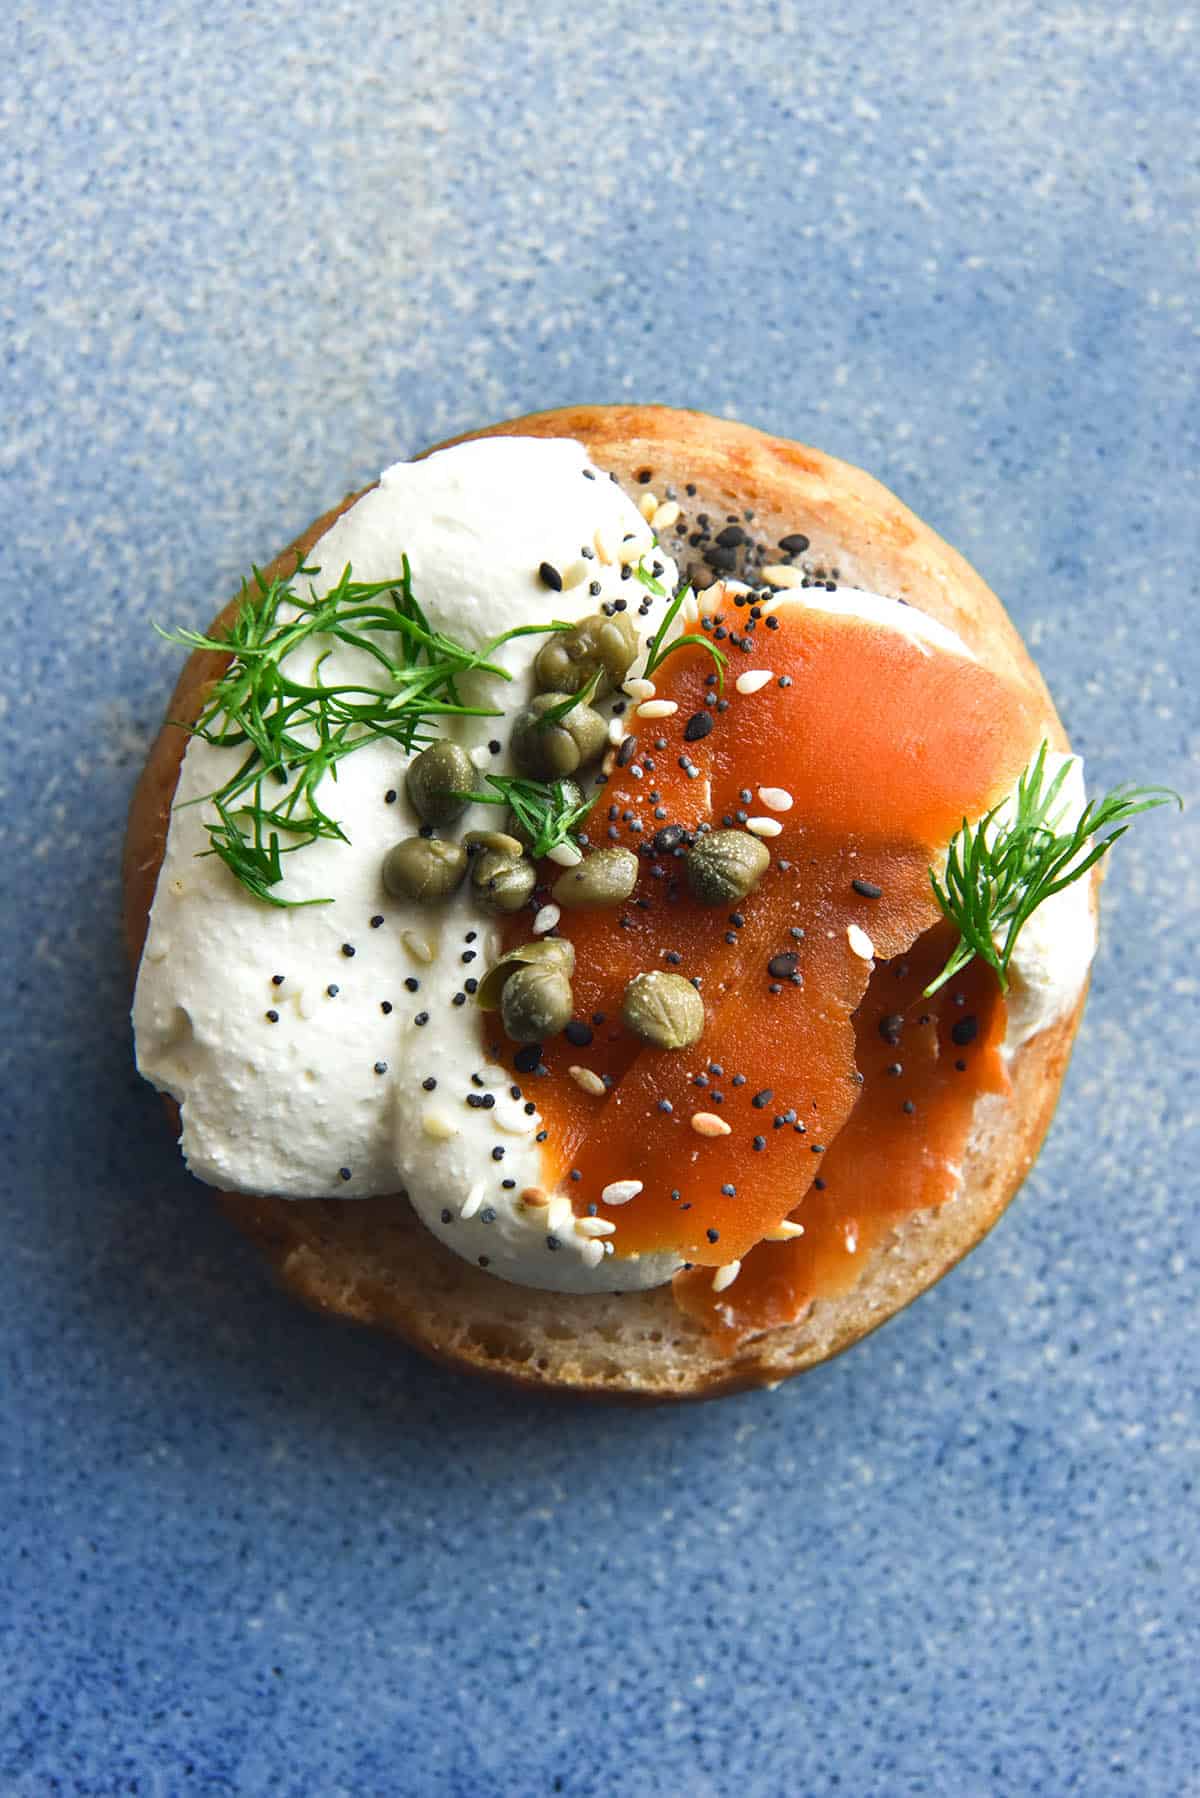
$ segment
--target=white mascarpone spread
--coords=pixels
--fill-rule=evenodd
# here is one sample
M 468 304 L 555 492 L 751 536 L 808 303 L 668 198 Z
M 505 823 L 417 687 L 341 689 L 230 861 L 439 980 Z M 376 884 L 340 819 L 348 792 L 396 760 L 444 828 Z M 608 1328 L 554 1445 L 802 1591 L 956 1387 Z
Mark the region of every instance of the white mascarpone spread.
M 404 904 L 385 894 L 379 870 L 388 848 L 419 825 L 405 798 L 405 754 L 380 742 L 356 751 L 317 795 L 345 829 L 350 845 L 322 840 L 285 859 L 287 898 L 334 897 L 331 904 L 283 910 L 255 900 L 206 849 L 206 805 L 187 805 L 226 781 L 238 754 L 192 739 L 185 754 L 134 1001 L 136 1052 L 142 1075 L 180 1102 L 183 1152 L 191 1172 L 220 1188 L 293 1197 L 354 1197 L 406 1190 L 424 1223 L 456 1252 L 517 1283 L 563 1291 L 625 1290 L 665 1283 L 680 1265 L 672 1255 L 621 1256 L 618 1227 L 610 1252 L 577 1228 L 568 1198 L 531 1210 L 519 1196 L 541 1180 L 535 1079 L 520 1088 L 483 1054 L 477 1013 L 465 986 L 489 967 L 499 939 L 493 915 L 474 904 L 468 886 L 444 909 Z M 579 619 L 613 598 L 639 603 L 644 590 L 620 569 L 652 549 L 651 532 L 635 506 L 574 441 L 502 438 L 473 442 L 386 470 L 379 485 L 334 524 L 309 555 L 318 596 L 350 565 L 360 581 L 389 579 L 408 555 L 415 593 L 430 622 L 474 649 L 520 623 Z M 1096 940 L 1085 881 L 1043 904 L 1021 934 L 1014 966 L 1007 1047 L 1016 1047 L 1072 1006 L 1084 981 Z M 469 701 L 497 706 L 499 717 L 444 721 L 482 769 L 511 773 L 504 748 L 511 716 L 528 697 L 524 676 L 541 638 L 507 644 L 495 658 L 519 678 L 475 677 Z M 940 649 L 969 654 L 955 635 L 900 602 L 843 589 L 834 594 L 789 592 L 787 600 L 863 617 Z M 370 665 L 357 652 L 323 638 L 325 681 L 350 679 Z M 538 574 L 543 561 L 565 573 L 564 591 L 552 591 Z M 1082 774 L 1077 764 L 1068 781 L 1071 804 L 1083 806 Z M 677 577 L 669 557 L 655 549 L 669 590 Z M 500 826 L 504 813 L 479 810 L 478 824 Z

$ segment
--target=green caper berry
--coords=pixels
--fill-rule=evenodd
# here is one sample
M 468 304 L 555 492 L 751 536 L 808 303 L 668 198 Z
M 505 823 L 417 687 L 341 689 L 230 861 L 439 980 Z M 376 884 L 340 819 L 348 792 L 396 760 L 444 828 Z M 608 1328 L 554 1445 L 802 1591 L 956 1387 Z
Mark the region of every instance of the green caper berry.
M 533 941 L 509 951 L 491 968 L 481 981 L 476 996 L 476 1001 L 481 1009 L 493 1011 L 499 1007 L 501 991 L 508 978 L 521 966 L 534 964 L 553 967 L 569 980 L 575 969 L 575 946 L 566 938 L 546 937 Z
M 562 1031 L 573 1014 L 573 997 L 570 982 L 560 968 L 553 966 L 526 965 L 517 969 L 505 983 L 501 995 L 500 1008 L 502 1025 L 510 1039 L 522 1043 L 539 1042 Z
M 636 627 L 627 613 L 619 613 L 610 618 L 598 613 L 584 618 L 573 629 L 554 635 L 544 644 L 535 661 L 535 678 L 540 690 L 562 694 L 577 693 L 595 679 L 595 696 L 601 697 L 615 689 L 625 678 L 637 654 L 638 642 Z
M 703 1032 L 705 1017 L 704 1007 L 700 995 L 687 979 L 681 976 L 655 970 L 636 975 L 626 986 L 620 1014 L 625 1027 L 641 1040 L 661 1049 L 675 1050 L 687 1047 L 696 1042 Z
M 468 861 L 467 852 L 460 844 L 440 839 L 415 836 L 403 840 L 390 850 L 384 860 L 382 874 L 385 887 L 392 896 L 421 903 L 437 903 L 452 894 L 461 883 L 466 873 Z
M 518 769 L 529 777 L 551 780 L 574 774 L 577 770 L 600 756 L 607 740 L 607 727 L 604 719 L 589 704 L 580 703 L 551 724 L 543 726 L 540 719 L 545 712 L 567 700 L 571 696 L 558 692 L 541 693 L 517 715 L 512 728 L 510 748 Z
M 563 778 L 556 783 L 560 791 L 557 809 L 564 811 L 582 805 L 584 801 L 583 791 L 574 780 Z M 521 823 L 515 812 L 510 809 L 506 818 L 507 831 L 519 840 L 524 849 L 531 851 L 534 839 Z
M 770 862 L 769 853 L 761 840 L 744 831 L 725 829 L 701 835 L 687 853 L 685 867 L 688 886 L 692 896 L 705 905 L 723 905 L 744 898 L 754 890 Z
M 517 911 L 527 902 L 536 884 L 536 871 L 530 861 L 494 850 L 485 850 L 473 859 L 471 870 L 471 887 L 478 900 L 491 909 L 506 913 Z
M 554 900 L 562 907 L 568 909 L 619 905 L 631 896 L 637 883 L 639 868 L 638 858 L 633 852 L 623 847 L 613 846 L 594 851 L 576 866 L 566 870 L 555 883 L 552 890 Z
M 476 847 L 485 850 L 492 851 L 512 859 L 520 859 L 524 845 L 517 837 L 503 832 L 483 830 L 473 830 L 464 834 L 463 841 L 468 848 Z
M 408 798 L 423 821 L 437 825 L 451 823 L 461 816 L 471 802 L 462 795 L 470 793 L 476 780 L 473 765 L 464 749 L 456 743 L 443 738 L 420 753 L 407 770 L 406 785 Z

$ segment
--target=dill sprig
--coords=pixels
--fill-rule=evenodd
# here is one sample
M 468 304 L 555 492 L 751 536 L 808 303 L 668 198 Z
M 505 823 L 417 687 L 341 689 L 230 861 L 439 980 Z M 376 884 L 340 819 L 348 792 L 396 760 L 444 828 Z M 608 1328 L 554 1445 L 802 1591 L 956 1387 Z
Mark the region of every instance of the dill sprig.
M 476 653 L 430 625 L 412 591 L 410 564 L 403 556 L 400 577 L 374 583 L 356 582 L 349 565 L 323 598 L 297 592 L 291 582 L 320 573 L 317 567 L 298 565 L 291 579 L 267 579 L 254 568 L 255 589 L 222 637 L 184 629 L 159 633 L 182 647 L 228 654 L 230 664 L 211 688 L 199 718 L 185 729 L 214 746 L 245 750 L 241 763 L 220 788 L 189 803 L 212 802 L 217 818 L 206 823 L 211 849 L 255 897 L 276 905 L 325 903 L 329 900 L 289 901 L 272 891 L 283 878 L 282 857 L 323 838 L 349 841 L 341 826 L 316 796 L 326 774 L 336 781 L 339 762 L 367 744 L 387 739 L 409 753 L 435 739 L 429 720 L 446 716 L 497 716 L 498 709 L 464 704 L 456 683 L 469 673 L 482 672 L 509 681 L 511 675 L 491 658 L 502 645 L 518 637 L 567 629 L 561 622 L 511 628 Z M 325 682 L 320 671 L 333 649 L 318 640 L 330 638 L 367 655 L 379 667 L 379 681 Z M 316 653 L 308 680 L 297 677 L 292 658 L 308 643 Z
M 548 855 L 552 849 L 566 843 L 576 847 L 575 830 L 594 806 L 598 795 L 578 803 L 571 798 L 571 782 L 560 780 L 550 782 L 488 773 L 484 777 L 493 792 L 474 792 L 460 796 L 477 803 L 506 806 L 511 809 L 515 819 L 530 840 L 529 854 L 535 859 Z
M 723 690 L 726 656 L 705 636 L 698 633 L 689 633 L 678 636 L 668 643 L 666 639 L 670 628 L 691 591 L 690 583 L 686 583 L 675 595 L 648 647 L 644 671 L 645 678 L 649 679 L 671 653 L 687 645 L 697 646 L 705 650 L 713 659 L 717 667 L 719 691 Z M 660 593 L 666 591 L 658 585 L 657 589 Z
M 1133 816 L 1172 802 L 1182 807 L 1180 796 L 1167 788 L 1122 784 L 1086 806 L 1070 830 L 1060 831 L 1065 808 L 1056 808 L 1072 761 L 1066 760 L 1046 783 L 1046 742 L 1018 782 L 1012 818 L 999 821 L 1009 802 L 1001 802 L 973 826 L 965 820 L 949 846 L 944 877 L 929 872 L 934 895 L 943 914 L 959 931 L 960 939 L 939 976 L 923 990 L 928 998 L 978 955 L 995 970 L 1002 990 L 1007 992 L 1009 967 L 1021 930 L 1034 911 L 1046 900 L 1086 874 L 1125 833 Z

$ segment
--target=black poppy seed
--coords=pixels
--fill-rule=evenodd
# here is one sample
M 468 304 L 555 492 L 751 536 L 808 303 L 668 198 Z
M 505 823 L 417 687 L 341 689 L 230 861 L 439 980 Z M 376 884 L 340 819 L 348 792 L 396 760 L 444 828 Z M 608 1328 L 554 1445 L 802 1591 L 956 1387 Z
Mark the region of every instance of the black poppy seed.
M 606 1021 L 606 1014 L 601 1011 L 597 1011 L 592 1014 L 591 1023 L 598 1028 L 602 1026 Z
M 482 1254 L 477 1257 L 477 1265 L 486 1269 L 490 1264 L 490 1257 Z
M 387 1073 L 388 1069 L 388 1065 L 386 1061 L 376 1061 L 374 1065 L 374 1072 L 378 1075 L 383 1075 Z
M 450 1224 L 452 1221 L 452 1213 L 449 1208 L 442 1208 L 441 1213 L 441 1220 L 443 1224 Z
M 386 1000 L 381 1002 L 380 1006 L 381 1012 L 385 1015 L 389 1015 L 393 1009 L 393 1004 Z
M 327 996 L 331 997 L 336 997 L 340 991 L 340 987 L 335 983 L 330 983 L 326 989 Z
M 736 929 L 741 929 L 744 925 L 745 921 L 744 914 L 736 911 L 729 915 L 729 923 Z
M 757 1152 L 764 1150 L 766 1146 L 766 1138 L 761 1135 L 756 1135 L 752 1141 L 752 1149 Z
M 715 1244 L 719 1239 L 719 1232 L 716 1228 L 710 1227 L 706 1231 L 706 1235 L 709 1242 Z
M 350 958 L 354 957 L 356 953 L 356 948 L 348 942 L 341 945 L 341 952 L 345 957 Z
M 464 983 L 464 988 L 466 993 L 472 995 L 478 990 L 479 982 L 476 978 L 469 978 Z
M 598 597 L 602 590 L 601 583 L 597 580 L 593 580 L 589 582 L 589 595 L 592 597 Z
M 747 1083 L 747 1078 L 744 1074 L 736 1073 L 732 1079 L 733 1086 L 739 1088 L 743 1086 Z
M 479 1214 L 481 1223 L 490 1224 L 495 1222 L 497 1213 L 494 1207 L 489 1206 L 485 1206 Z
M 265 1014 L 267 1020 L 274 1023 L 279 1021 L 279 1014 L 277 1010 L 273 1009 L 268 1009 Z
M 405 979 L 404 985 L 407 991 L 414 993 L 418 991 L 421 983 L 417 977 L 410 976 Z
M 575 1047 L 585 1047 L 591 1044 L 593 1040 L 593 1031 L 587 1024 L 579 1020 L 571 1019 L 565 1027 L 563 1033 L 567 1041 Z
M 793 1124 L 794 1133 L 803 1134 L 807 1134 L 807 1128 L 803 1121 L 798 1121 Z
M 348 1167 L 342 1167 L 338 1169 L 340 1179 L 344 1182 L 348 1182 L 352 1177 L 352 1170 Z
M 548 1131 L 544 1130 L 538 1132 L 535 1137 L 535 1142 L 541 1143 L 547 1140 L 548 1136 Z
M 752 1105 L 758 1109 L 764 1109 L 771 1101 L 774 1095 L 772 1089 L 766 1088 L 756 1092 L 752 1099 Z
M 579 1183 L 582 1179 L 582 1175 L 581 1170 L 574 1168 L 569 1171 L 569 1179 L 574 1183 Z
M 393 789 L 388 789 L 384 796 L 384 802 L 389 805 L 393 804 L 397 801 L 398 795 L 397 790 Z
M 784 675 L 778 678 L 777 684 L 778 688 L 786 690 L 793 685 L 792 676 Z
M 907 1115 L 914 1115 L 916 1108 L 915 1103 L 910 1099 L 903 1101 L 902 1110 Z
M 547 561 L 543 561 L 539 566 L 539 576 L 546 587 L 553 591 L 560 592 L 562 588 L 562 577 L 559 571 Z
M 736 1186 L 732 1183 L 724 1183 L 721 1188 L 721 1191 L 724 1196 L 731 1197 L 736 1196 Z
M 596 479 L 596 475 L 594 471 L 585 467 L 582 471 L 584 478 L 593 481 Z
M 795 952 L 782 952 L 771 957 L 767 963 L 767 971 L 773 978 L 781 980 L 789 977 L 795 973 L 797 969 L 798 958 Z
M 810 1146 L 810 1152 L 817 1155 L 825 1153 L 825 1145 L 817 1143 L 815 1143 Z
M 491 1158 L 495 1161 L 499 1162 L 505 1157 L 505 1149 L 501 1146 L 497 1146 L 492 1149 L 491 1154 Z
M 955 1021 L 951 1031 L 951 1038 L 956 1046 L 963 1047 L 974 1041 L 978 1034 L 979 1025 L 977 1015 L 969 1014 Z
M 376 914 L 370 918 L 370 927 L 376 929 L 382 926 L 385 920 L 383 914 Z
M 657 1101 L 657 1108 L 659 1112 L 669 1115 L 673 1113 L 673 1105 L 670 1100 L 663 1098 Z
M 727 931 L 724 935 L 724 939 L 725 943 L 731 945 L 736 944 L 738 939 L 735 931 Z
M 890 1077 L 900 1077 L 903 1073 L 903 1067 L 901 1063 L 897 1062 L 893 1062 L 885 1067 L 885 1074 Z
M 414 1023 L 418 1026 L 422 1027 L 428 1023 L 429 1019 L 429 1015 L 427 1011 L 422 1011 L 415 1015 Z
M 966 1072 L 968 1064 L 965 1059 L 957 1058 L 954 1064 L 956 1071 L 961 1072 Z
M 284 983 L 286 977 L 282 974 L 277 974 L 272 976 L 272 984 L 278 987 Z
M 663 959 L 671 966 L 677 966 L 682 964 L 682 957 L 680 953 L 675 951 L 666 951 Z
M 418 834 L 421 838 L 428 840 L 434 836 L 435 832 L 435 827 L 431 824 L 424 824 L 419 827 Z
M 452 1000 L 452 1005 L 456 1007 L 460 1007 L 466 1003 L 466 995 L 465 991 L 459 991 L 454 994 Z
M 698 990 L 701 988 L 702 980 L 700 976 L 692 976 L 690 979 L 690 983 Z
M 729 707 L 729 701 L 725 699 L 720 699 L 717 704 L 716 709 L 717 713 L 722 715 L 728 711 Z
M 778 630 L 780 627 L 780 622 L 778 618 L 772 615 L 765 619 L 766 628 L 770 630 Z
M 437 1085 L 437 1081 L 435 1077 L 429 1076 L 422 1081 L 423 1090 L 430 1092 L 436 1090 Z
M 525 1115 L 531 1116 L 536 1113 L 536 1105 L 532 1102 L 524 1102 L 523 1109 Z

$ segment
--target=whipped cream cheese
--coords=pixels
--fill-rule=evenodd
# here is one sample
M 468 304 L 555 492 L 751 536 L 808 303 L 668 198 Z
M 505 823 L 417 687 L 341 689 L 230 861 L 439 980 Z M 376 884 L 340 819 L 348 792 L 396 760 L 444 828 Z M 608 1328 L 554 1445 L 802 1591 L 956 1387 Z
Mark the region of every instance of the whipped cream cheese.
M 406 755 L 395 745 L 370 743 L 345 761 L 317 797 L 345 829 L 349 844 L 321 840 L 285 860 L 288 899 L 332 898 L 332 903 L 284 910 L 256 901 L 207 850 L 204 796 L 226 780 L 240 753 L 191 740 L 183 763 L 132 1012 L 139 1071 L 181 1104 L 181 1147 L 191 1172 L 219 1188 L 292 1197 L 355 1197 L 405 1190 L 427 1227 L 457 1253 L 516 1283 L 569 1292 L 629 1290 L 665 1283 L 681 1264 L 673 1255 L 624 1256 L 598 1220 L 575 1219 L 566 1196 L 542 1196 L 536 1080 L 523 1084 L 484 1056 L 472 990 L 499 950 L 495 917 L 472 902 L 469 885 L 444 909 L 401 903 L 383 891 L 380 869 L 388 848 L 419 825 L 405 798 Z M 619 598 L 635 609 L 647 595 L 621 568 L 652 552 L 671 591 L 678 573 L 634 505 L 575 442 L 501 437 L 464 444 L 384 471 L 379 485 L 336 522 L 308 556 L 318 597 L 351 565 L 356 580 L 387 580 L 409 557 L 414 591 L 432 626 L 477 649 L 514 625 L 580 618 Z M 1014 962 L 1008 1042 L 1014 1049 L 1075 1003 L 1096 941 L 1086 881 L 1046 902 L 1024 929 Z M 473 675 L 462 691 L 467 703 L 495 706 L 496 717 L 443 720 L 480 769 L 511 773 L 506 751 L 510 719 L 528 697 L 526 674 L 541 638 L 507 643 L 493 658 L 517 678 Z M 970 655 L 960 638 L 910 606 L 843 588 L 785 599 L 892 628 L 934 648 Z M 323 679 L 361 679 L 374 663 L 325 638 L 303 650 L 304 667 L 324 650 Z M 538 572 L 545 561 L 563 574 L 563 590 L 552 590 Z M 1082 774 L 1077 764 L 1064 795 L 1082 807 Z M 645 623 L 650 635 L 666 602 L 655 600 Z

